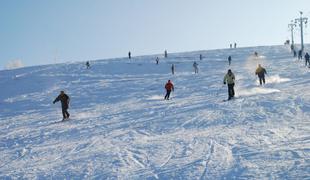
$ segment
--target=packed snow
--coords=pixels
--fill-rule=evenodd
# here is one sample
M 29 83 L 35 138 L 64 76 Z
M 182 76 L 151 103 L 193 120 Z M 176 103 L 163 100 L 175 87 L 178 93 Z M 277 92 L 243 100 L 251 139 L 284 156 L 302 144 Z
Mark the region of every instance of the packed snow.
M 203 51 L 169 54 L 167 59 L 160 55 L 159 65 L 156 65 L 156 55 L 114 59 L 90 61 L 91 69 L 86 69 L 85 62 L 78 62 L 30 67 L 0 71 L 0 179 L 177 179 L 310 179 L 310 107 L 309 68 L 304 67 L 304 62 L 294 59 L 287 46 L 272 46 Z M 71 97 L 70 110 L 71 116 L 69 121 L 60 122 L 62 118 L 60 104 L 51 104 L 62 89 Z M 236 76 L 236 96 L 234 100 L 223 102 L 227 97 L 227 88 L 223 83 L 223 77 L 230 67 Z M 254 72 L 259 63 L 267 69 L 266 85 L 260 86 Z M 170 100 L 164 100 L 164 84 L 170 79 L 174 83 L 175 89 Z M 193 62 L 198 62 L 199 73 L 194 75 Z M 232 65 L 228 66 L 227 56 L 232 55 Z M 175 65 L 175 75 L 171 74 L 170 66 Z M 259 54 L 258 58 L 252 55 L 255 51 Z M 199 61 L 200 53 L 204 58 Z

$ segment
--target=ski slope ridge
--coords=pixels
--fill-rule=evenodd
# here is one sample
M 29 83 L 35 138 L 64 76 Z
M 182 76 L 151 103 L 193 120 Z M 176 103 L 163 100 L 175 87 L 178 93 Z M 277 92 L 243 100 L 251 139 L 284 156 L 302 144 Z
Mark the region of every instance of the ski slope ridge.
M 84 63 L 69 63 L 30 67 L 7 71 L 0 71 L 0 179 L 45 179 L 49 178 L 58 179 L 310 179 L 310 108 L 309 69 L 304 67 L 304 63 L 293 58 L 288 48 L 284 46 L 258 47 L 216 50 L 169 54 L 167 59 L 160 56 L 159 65 L 155 63 L 156 56 L 133 57 L 130 61 L 126 58 L 91 61 L 91 69 L 86 69 Z M 62 123 L 54 123 L 62 120 L 60 104 L 51 104 L 60 91 L 64 89 L 71 99 L 70 110 L 72 120 Z M 223 85 L 223 78 L 229 67 L 236 74 L 236 100 L 223 102 L 227 97 L 227 87 Z M 258 64 L 262 64 L 267 69 L 266 86 L 260 87 L 254 74 Z M 174 83 L 175 89 L 169 102 L 164 100 L 164 85 L 169 78 Z M 198 62 L 199 74 L 193 74 L 193 61 Z M 232 65 L 228 67 L 227 56 L 232 55 Z M 171 64 L 175 65 L 175 76 L 170 73 Z M 251 55 L 256 51 L 261 55 L 256 58 Z M 199 60 L 200 53 L 204 58 Z

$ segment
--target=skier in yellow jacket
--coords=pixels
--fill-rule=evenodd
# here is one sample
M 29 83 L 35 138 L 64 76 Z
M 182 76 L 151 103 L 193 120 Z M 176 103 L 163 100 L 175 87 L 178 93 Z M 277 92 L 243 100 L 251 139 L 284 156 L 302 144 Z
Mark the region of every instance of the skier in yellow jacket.
M 234 90 L 235 80 L 235 76 L 232 72 L 230 68 L 227 73 L 224 77 L 223 83 L 226 84 L 227 82 L 228 90 L 228 100 L 230 100 L 234 97 L 235 93 Z
M 264 69 L 259 63 L 257 70 L 256 68 L 255 74 L 258 75 L 260 83 L 261 86 L 263 82 L 264 85 L 265 83 L 265 74 L 267 74 L 266 69 L 265 71 L 265 67 Z

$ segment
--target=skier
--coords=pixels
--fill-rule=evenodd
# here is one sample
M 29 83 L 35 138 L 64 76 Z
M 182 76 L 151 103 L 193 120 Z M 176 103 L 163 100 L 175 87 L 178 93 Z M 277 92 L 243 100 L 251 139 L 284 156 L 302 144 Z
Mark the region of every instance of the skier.
M 157 56 L 156 61 L 157 66 L 159 63 L 159 58 Z
M 260 84 L 261 86 L 263 82 L 264 85 L 265 83 L 265 74 L 267 74 L 266 69 L 265 71 L 265 67 L 264 69 L 259 63 L 257 70 L 256 68 L 255 74 L 258 75 Z
M 202 54 L 200 54 L 199 59 L 202 60 L 203 59 Z
M 231 61 L 232 59 L 230 55 L 228 58 L 228 62 L 230 66 L 231 65 Z
M 171 70 L 171 71 L 174 76 L 175 68 L 174 63 L 173 65 L 172 63 Z
M 131 59 L 131 52 L 129 50 L 128 54 L 128 58 Z
M 297 57 L 297 53 L 296 50 L 293 50 L 293 53 L 294 57 Z
M 290 49 L 291 47 L 291 51 L 294 51 L 294 44 L 291 44 Z
M 255 50 L 254 55 L 256 57 L 258 57 L 258 54 Z
M 310 54 L 309 56 L 308 51 L 305 55 L 305 66 L 307 66 L 307 63 L 309 67 L 310 65 Z
M 198 63 L 196 63 L 196 60 L 193 64 L 195 74 L 198 74 Z
M 168 81 L 165 86 L 166 92 L 166 94 L 164 98 L 165 100 L 169 100 L 170 95 L 171 91 L 174 91 L 174 86 L 172 82 L 170 81 L 172 80 L 168 80 Z
M 230 49 L 232 49 L 232 44 L 230 44 Z
M 302 50 L 299 50 L 298 53 L 298 60 L 301 60 L 302 58 Z
M 197 64 L 195 60 L 193 65 L 195 74 L 198 74 L 198 62 Z
M 61 101 L 62 111 L 63 117 L 63 121 L 69 118 L 70 115 L 67 110 L 69 107 L 69 103 L 70 99 L 68 95 L 63 92 L 65 91 L 60 91 L 60 95 L 53 101 L 53 105 L 54 104 L 59 101 Z
M 86 68 L 89 69 L 90 68 L 90 64 L 88 60 L 86 63 Z
M 227 73 L 224 77 L 223 83 L 226 84 L 227 82 L 228 90 L 228 100 L 230 100 L 234 97 L 235 93 L 234 90 L 235 80 L 235 76 L 232 72 L 230 68 Z
M 165 59 L 166 58 L 168 57 L 167 50 L 165 50 L 164 55 Z
M 234 48 L 237 48 L 237 43 L 235 41 L 234 46 Z

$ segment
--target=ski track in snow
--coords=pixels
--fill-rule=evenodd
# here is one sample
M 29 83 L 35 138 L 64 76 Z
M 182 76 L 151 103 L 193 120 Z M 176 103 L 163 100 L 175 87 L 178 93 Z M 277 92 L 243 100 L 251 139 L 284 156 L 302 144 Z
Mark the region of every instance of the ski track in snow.
M 0 99 L 0 179 L 112 179 L 310 179 L 310 111 L 309 70 L 303 66 L 304 62 L 293 59 L 287 47 L 281 46 L 270 46 L 169 54 L 167 59 L 161 58 L 159 65 L 154 64 L 156 56 L 147 56 L 135 57 L 130 61 L 125 58 L 93 61 L 89 70 L 85 69 L 84 63 L 70 63 L 23 68 L 9 71 L 0 71 L 0 84 L 2 88 Z M 62 123 L 60 105 L 51 103 L 61 90 L 65 90 L 71 98 L 70 110 L 71 120 Z M 222 85 L 223 77 L 229 67 L 236 75 L 236 100 L 223 102 L 227 97 L 227 87 Z M 267 70 L 266 85 L 260 87 L 254 73 L 258 64 L 262 64 Z M 169 101 L 163 100 L 165 83 L 170 78 L 176 86 Z M 193 74 L 192 64 L 195 60 L 199 65 L 199 74 Z M 170 69 L 171 63 L 175 64 L 176 74 L 171 76 Z M 230 68 L 226 59 L 230 54 L 233 58 Z M 257 58 L 251 56 L 255 50 L 261 55 Z M 200 62 L 199 54 L 205 58 Z

